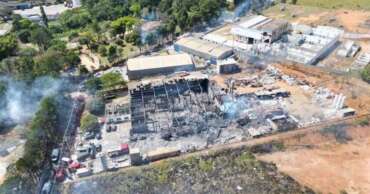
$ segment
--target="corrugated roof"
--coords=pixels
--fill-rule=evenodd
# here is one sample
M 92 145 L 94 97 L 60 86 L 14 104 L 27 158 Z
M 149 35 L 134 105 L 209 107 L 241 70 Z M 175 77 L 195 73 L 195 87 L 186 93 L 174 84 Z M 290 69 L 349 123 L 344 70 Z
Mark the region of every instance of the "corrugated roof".
M 149 69 L 155 69 L 169 67 L 173 67 L 193 64 L 193 62 L 191 56 L 187 54 L 176 54 L 174 55 L 161 56 L 147 57 L 141 57 L 130 59 L 127 62 L 127 67 L 129 71 L 135 71 Z
M 192 37 L 187 37 L 179 40 L 175 43 L 178 45 L 186 47 L 196 51 L 209 54 L 214 57 L 218 58 L 225 54 L 225 53 L 232 52 L 232 49 L 224 46 L 219 45 L 215 43 L 207 41 Z
M 217 43 L 222 44 L 227 41 L 226 38 L 225 38 L 222 36 L 214 34 L 208 34 L 204 36 L 203 37 L 204 40 L 212 41 Z
M 263 38 L 262 33 L 261 31 L 253 29 L 246 29 L 238 27 L 233 27 L 231 30 L 231 32 L 232 34 L 241 36 L 245 37 L 249 37 L 253 38 L 257 40 L 261 40 Z
M 253 16 L 249 19 L 246 21 L 239 24 L 239 26 L 243 27 L 244 28 L 251 28 L 267 20 L 268 20 L 270 19 L 266 17 L 261 15 L 257 15 Z

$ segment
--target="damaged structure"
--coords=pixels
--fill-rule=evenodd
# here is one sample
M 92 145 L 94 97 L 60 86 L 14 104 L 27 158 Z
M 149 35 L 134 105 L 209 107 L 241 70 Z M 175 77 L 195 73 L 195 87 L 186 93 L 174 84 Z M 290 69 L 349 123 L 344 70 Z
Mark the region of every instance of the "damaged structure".
M 206 103 L 210 100 L 208 94 L 208 79 L 204 74 L 194 73 L 185 76 L 181 76 L 169 79 L 162 78 L 145 83 L 145 81 L 140 82 L 135 84 L 129 88 L 131 103 L 131 134 L 138 133 L 160 132 L 169 133 L 173 132 L 177 133 L 181 133 L 192 129 L 187 129 L 184 127 L 182 131 L 178 130 L 187 124 L 196 124 L 197 118 L 201 118 L 199 111 L 204 108 L 204 103 Z M 200 123 L 198 127 L 202 126 Z M 195 117 L 191 119 L 190 117 Z

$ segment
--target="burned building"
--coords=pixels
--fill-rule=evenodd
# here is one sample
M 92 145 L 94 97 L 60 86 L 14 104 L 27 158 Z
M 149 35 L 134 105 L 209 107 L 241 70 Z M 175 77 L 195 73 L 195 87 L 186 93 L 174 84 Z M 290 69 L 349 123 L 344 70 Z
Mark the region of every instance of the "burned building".
M 200 133 L 201 131 L 209 129 L 210 125 L 209 121 L 217 117 L 214 112 L 212 94 L 209 90 L 209 81 L 207 76 L 198 72 L 188 73 L 189 74 L 174 75 L 170 77 L 160 77 L 156 79 L 146 80 L 133 84 L 129 88 L 129 92 L 131 100 L 130 104 L 131 120 L 131 134 L 138 134 L 156 132 L 162 133 L 164 139 L 169 139 L 174 136 L 184 136 L 188 134 Z

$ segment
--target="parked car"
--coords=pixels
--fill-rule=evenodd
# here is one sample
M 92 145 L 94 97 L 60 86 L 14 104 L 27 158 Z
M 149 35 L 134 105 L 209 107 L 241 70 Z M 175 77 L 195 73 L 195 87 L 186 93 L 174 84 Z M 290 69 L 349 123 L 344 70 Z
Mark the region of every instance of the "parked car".
M 115 126 L 112 126 L 112 131 L 117 131 L 117 127 L 118 129 L 117 125 L 113 125 Z
M 56 148 L 52 150 L 51 159 L 53 163 L 56 163 L 57 162 L 59 158 L 60 152 L 59 148 Z
M 96 143 L 95 145 L 96 149 L 97 152 L 101 152 L 102 150 L 102 145 L 100 143 Z
M 99 140 L 102 138 L 102 135 L 100 131 L 95 134 L 95 138 Z
M 106 132 L 111 132 L 112 130 L 112 126 L 111 125 L 107 125 L 106 128 Z
M 86 132 L 84 135 L 84 140 L 88 140 L 93 139 L 95 138 L 95 134 L 92 132 Z
M 77 160 L 79 161 L 83 161 L 90 156 L 90 147 L 78 147 L 77 150 L 76 156 L 77 154 Z
M 117 117 L 116 119 L 116 123 L 120 123 L 123 122 L 122 118 L 121 117 Z

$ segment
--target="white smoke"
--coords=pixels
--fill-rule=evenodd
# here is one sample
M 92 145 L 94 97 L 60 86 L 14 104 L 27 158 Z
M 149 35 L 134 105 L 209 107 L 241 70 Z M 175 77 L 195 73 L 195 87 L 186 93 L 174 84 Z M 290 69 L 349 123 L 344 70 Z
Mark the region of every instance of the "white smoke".
M 245 0 L 242 2 L 238 3 L 238 4 L 234 9 L 233 11 L 224 10 L 221 15 L 218 21 L 222 21 L 233 22 L 238 18 L 243 16 L 247 13 L 252 10 L 261 10 L 270 6 L 276 1 L 274 0 Z
M 0 126 L 4 126 L 11 124 L 23 124 L 31 119 L 37 110 L 40 102 L 42 98 L 58 94 L 62 87 L 66 85 L 65 81 L 49 77 L 42 77 L 37 79 L 31 83 L 26 83 L 22 81 L 18 81 L 8 77 L 0 77 L 0 81 L 6 86 L 6 91 L 1 100 L 3 106 L 0 107 Z

